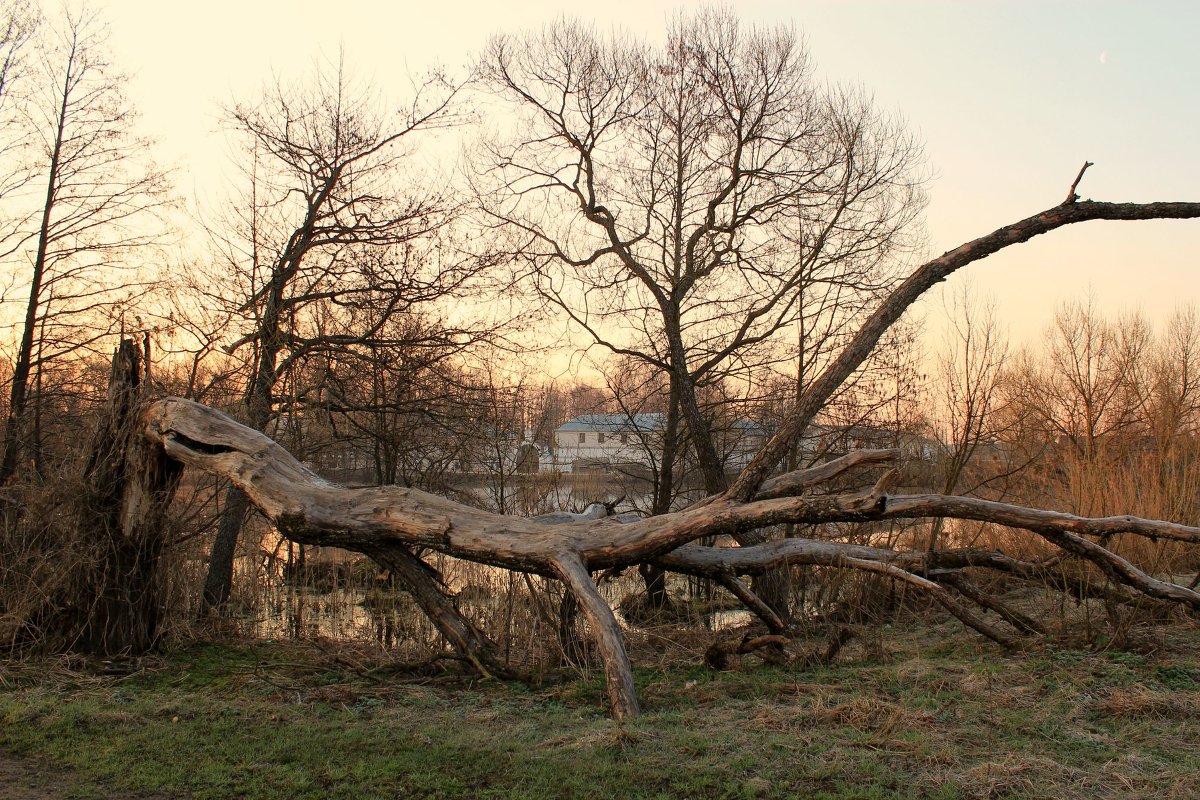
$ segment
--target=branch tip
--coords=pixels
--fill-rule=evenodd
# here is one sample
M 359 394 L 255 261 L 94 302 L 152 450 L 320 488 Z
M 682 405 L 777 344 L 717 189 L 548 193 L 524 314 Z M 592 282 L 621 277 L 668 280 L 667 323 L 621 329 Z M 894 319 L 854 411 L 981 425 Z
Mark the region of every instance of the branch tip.
M 1070 205 L 1079 200 L 1079 195 L 1075 192 L 1078 186 L 1088 168 L 1094 165 L 1094 162 L 1086 161 L 1085 161 L 1079 172 L 1071 185 L 1066 199 L 1064 200 L 1063 205 Z

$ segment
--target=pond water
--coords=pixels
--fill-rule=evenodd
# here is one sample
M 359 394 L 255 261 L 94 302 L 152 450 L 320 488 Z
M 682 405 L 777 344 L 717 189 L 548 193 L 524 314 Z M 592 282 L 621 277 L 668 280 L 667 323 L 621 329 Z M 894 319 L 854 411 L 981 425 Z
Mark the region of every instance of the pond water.
M 440 641 L 439 633 L 405 592 L 387 587 L 364 588 L 356 586 L 319 589 L 272 579 L 263 585 L 259 606 L 251 622 L 253 635 L 263 638 L 294 639 L 320 638 L 374 643 L 390 650 L 409 642 L 430 646 Z M 501 618 L 526 627 L 537 624 L 542 634 L 555 635 L 546 617 L 556 615 L 561 599 L 561 588 L 553 581 L 511 573 L 495 568 L 469 564 L 461 565 L 469 575 L 449 573 L 448 587 L 457 594 L 460 610 L 491 634 Z M 603 581 L 598 587 L 613 609 L 618 622 L 625 630 L 639 630 L 639 626 L 629 622 L 621 609 L 621 602 L 642 591 L 641 578 L 632 571 L 623 578 Z M 694 611 L 682 621 L 714 631 L 746 625 L 754 619 L 747 610 L 722 608 L 717 605 L 707 612 Z M 690 588 L 679 578 L 672 586 L 672 595 L 684 603 Z
M 441 636 L 407 595 L 386 583 L 386 578 L 368 558 L 334 548 L 304 548 L 303 553 L 269 530 L 261 541 L 261 561 L 244 560 L 240 572 L 257 582 L 257 595 L 250 603 L 249 628 L 258 637 L 297 639 L 318 638 L 375 643 L 389 649 L 410 644 L 441 647 Z M 447 589 L 457 597 L 460 609 L 494 638 L 507 637 L 512 626 L 523 626 L 524 634 L 554 637 L 562 591 L 559 582 L 429 554 L 426 559 L 441 575 Z M 646 506 L 650 495 L 640 488 L 604 475 L 566 476 L 557 482 L 512 488 L 508 502 L 519 498 L 522 512 L 532 515 L 556 510 L 581 511 L 590 503 L 619 501 L 618 513 Z M 641 592 L 644 587 L 635 569 L 616 579 L 602 581 L 597 588 L 613 608 L 621 627 L 634 629 L 619 608 L 622 600 Z M 743 625 L 752 618 L 747 611 L 715 608 L 693 614 L 688 623 L 716 630 Z M 724 591 L 674 575 L 670 587 L 672 596 L 694 601 L 699 609 Z M 482 485 L 468 488 L 484 504 L 496 504 L 495 490 Z

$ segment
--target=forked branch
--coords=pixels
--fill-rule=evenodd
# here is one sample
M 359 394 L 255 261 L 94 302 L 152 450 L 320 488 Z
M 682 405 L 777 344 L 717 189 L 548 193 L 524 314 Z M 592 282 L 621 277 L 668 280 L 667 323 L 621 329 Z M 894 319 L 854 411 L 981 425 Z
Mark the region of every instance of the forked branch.
M 872 489 L 856 493 L 804 497 L 803 490 L 852 468 L 894 460 L 895 451 L 870 451 L 769 480 L 771 471 L 844 381 L 862 364 L 885 331 L 929 288 L 962 267 L 1006 247 L 1069 224 L 1096 219 L 1123 220 L 1200 217 L 1200 203 L 1107 203 L 1070 201 L 958 247 L 920 267 L 879 306 L 845 348 L 801 396 L 780 429 L 727 491 L 681 511 L 627 524 L 601 518 L 551 525 L 492 514 L 419 491 L 397 487 L 344 489 L 319 478 L 271 440 L 216 411 L 176 398 L 151 405 L 144 418 L 145 436 L 171 458 L 232 480 L 284 535 L 298 542 L 337 546 L 386 559 L 407 548 L 422 547 L 472 561 L 562 579 L 579 603 L 602 655 L 614 716 L 629 717 L 638 713 L 631 668 L 616 619 L 590 578 L 591 571 L 651 562 L 677 571 L 712 575 L 741 595 L 738 576 L 789 563 L 819 564 L 879 573 L 922 589 L 970 627 L 1005 646 L 1019 647 L 1023 639 L 978 618 L 930 573 L 928 560 L 936 558 L 943 569 L 953 554 L 906 554 L 809 539 L 791 539 L 741 548 L 705 548 L 690 544 L 702 537 L 755 535 L 769 526 L 787 523 L 818 524 L 940 517 L 981 520 L 1032 531 L 1069 554 L 1088 560 L 1113 580 L 1147 596 L 1200 608 L 1200 592 L 1155 578 L 1087 537 L 1125 532 L 1194 544 L 1200 541 L 1200 528 L 1125 516 L 1098 519 L 943 495 L 890 496 L 884 479 Z M 451 642 L 470 653 L 487 655 L 488 646 L 451 613 L 442 620 Z M 1017 629 L 1037 628 L 1016 616 L 1004 615 Z M 1006 566 L 1033 575 L 1037 570 L 1013 561 Z M 989 565 L 1003 569 L 1007 556 L 994 554 Z M 427 608 L 437 615 L 441 604 L 432 595 Z M 969 600 L 973 587 L 960 582 L 959 588 Z M 399 566 L 416 566 L 397 555 Z M 419 577 L 410 587 L 422 591 Z

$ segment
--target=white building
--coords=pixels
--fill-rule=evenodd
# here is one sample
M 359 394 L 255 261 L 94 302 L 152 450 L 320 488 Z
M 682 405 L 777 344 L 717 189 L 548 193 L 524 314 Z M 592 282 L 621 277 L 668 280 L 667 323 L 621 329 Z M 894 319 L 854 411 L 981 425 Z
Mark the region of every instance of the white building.
M 554 433 L 554 460 L 556 469 L 566 472 L 604 470 L 623 467 L 649 468 L 662 449 L 661 431 L 664 415 L 659 413 L 629 414 L 596 414 L 579 416 L 558 427 Z
M 554 431 L 554 460 L 556 469 L 566 472 L 611 470 L 633 472 L 644 471 L 660 458 L 662 450 L 662 431 L 665 421 L 662 413 L 628 414 L 595 414 L 576 417 Z M 740 471 L 769 437 L 762 427 L 748 420 L 737 420 L 715 432 L 718 452 L 728 470 Z

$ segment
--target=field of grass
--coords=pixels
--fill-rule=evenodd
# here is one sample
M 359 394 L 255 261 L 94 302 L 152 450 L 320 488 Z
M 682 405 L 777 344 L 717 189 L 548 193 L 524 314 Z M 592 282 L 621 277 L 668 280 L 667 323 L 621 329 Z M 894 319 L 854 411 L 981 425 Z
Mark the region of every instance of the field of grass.
M 848 647 L 835 666 L 810 669 L 768 667 L 749 657 L 723 672 L 684 663 L 636 674 L 644 714 L 623 725 L 605 717 L 599 673 L 540 688 L 407 673 L 359 650 L 313 645 L 257 643 L 186 645 L 126 676 L 68 669 L 62 662 L 23 662 L 0 667 L 0 751 L 54 776 L 53 786 L 28 797 L 365 798 L 425 797 L 818 798 L 1193 798 L 1200 797 L 1200 628 L 1174 629 L 1169 647 L 1147 654 L 1054 647 L 1008 656 L 947 624 L 886 631 L 869 646 Z

